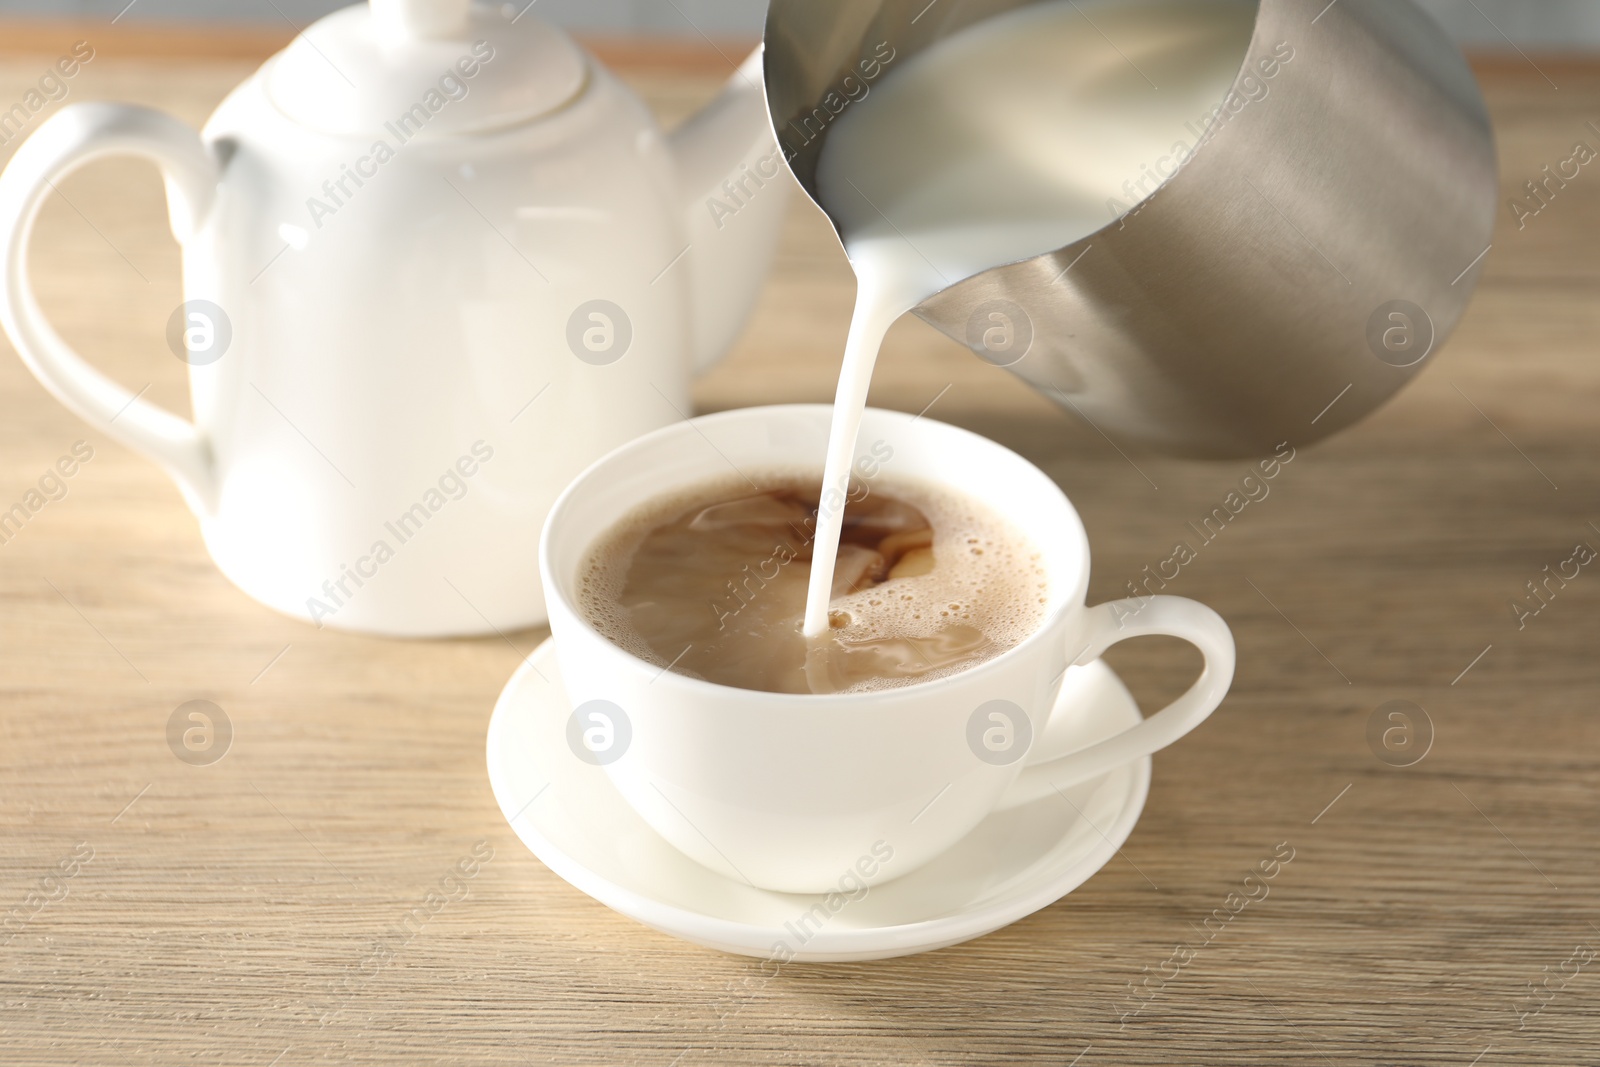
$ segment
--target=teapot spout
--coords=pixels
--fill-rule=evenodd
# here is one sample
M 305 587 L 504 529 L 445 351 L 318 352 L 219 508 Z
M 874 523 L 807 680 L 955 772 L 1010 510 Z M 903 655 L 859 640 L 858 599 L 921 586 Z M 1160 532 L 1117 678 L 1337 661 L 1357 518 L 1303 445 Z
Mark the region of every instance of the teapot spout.
M 692 348 L 697 373 L 710 367 L 730 348 L 751 312 L 776 248 L 793 183 L 770 123 L 763 82 L 762 49 L 758 47 L 744 62 L 717 97 L 670 135 L 669 143 L 676 163 L 689 247 L 686 262 L 691 272 Z

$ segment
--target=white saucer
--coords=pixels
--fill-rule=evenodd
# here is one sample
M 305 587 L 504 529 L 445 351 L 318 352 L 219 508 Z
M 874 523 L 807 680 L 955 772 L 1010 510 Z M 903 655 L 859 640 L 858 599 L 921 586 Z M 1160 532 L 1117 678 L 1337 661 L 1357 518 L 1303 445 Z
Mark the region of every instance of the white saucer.
M 574 758 L 565 743 L 567 704 L 551 642 L 545 641 L 508 682 L 493 712 L 487 740 L 488 775 L 501 810 L 523 842 L 558 876 L 612 909 L 668 934 L 721 951 L 765 958 L 819 962 L 880 959 L 938 949 L 990 933 L 1058 900 L 1097 872 L 1126 840 L 1145 806 L 1152 761 L 1145 757 L 1092 782 L 1024 802 L 993 814 L 948 852 L 908 875 L 876 886 L 815 926 L 796 923 L 824 898 L 764 891 L 723 877 L 685 856 L 651 830 L 614 789 L 604 771 Z M 1059 752 L 1080 748 L 1138 722 L 1140 712 L 1111 668 L 1100 662 L 1069 670 L 1060 697 L 1080 710 L 1038 741 L 1039 751 Z

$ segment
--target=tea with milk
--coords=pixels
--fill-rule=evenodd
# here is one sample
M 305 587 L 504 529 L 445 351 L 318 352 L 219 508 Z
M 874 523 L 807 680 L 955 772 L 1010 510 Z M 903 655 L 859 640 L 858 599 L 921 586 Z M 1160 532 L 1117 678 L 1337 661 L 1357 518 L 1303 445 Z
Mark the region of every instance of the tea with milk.
M 818 478 L 812 474 L 758 478 L 759 490 L 739 478 L 707 484 L 648 503 L 595 544 L 581 574 L 579 603 L 588 620 L 614 643 L 674 671 L 741 688 L 790 693 L 860 692 L 927 681 L 972 667 L 1013 647 L 1039 627 L 1048 595 L 1048 576 L 1028 539 L 1004 520 L 947 488 L 881 478 L 870 487 L 856 482 L 844 511 L 827 634 L 822 641 L 807 641 L 801 629 L 818 506 Z

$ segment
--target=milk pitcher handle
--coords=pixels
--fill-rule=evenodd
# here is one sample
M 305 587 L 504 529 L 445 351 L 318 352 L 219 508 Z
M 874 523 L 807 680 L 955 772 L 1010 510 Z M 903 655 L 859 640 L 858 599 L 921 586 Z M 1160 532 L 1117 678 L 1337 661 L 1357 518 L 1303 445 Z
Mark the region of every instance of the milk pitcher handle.
M 97 371 L 67 345 L 42 314 L 28 276 L 28 248 L 38 211 L 61 179 L 92 160 L 113 155 L 134 155 L 154 162 L 163 172 L 172 231 L 181 246 L 202 222 L 215 196 L 219 168 L 193 129 L 164 113 L 142 107 L 104 103 L 83 103 L 67 107 L 39 128 L 18 150 L 0 177 L 0 233 L 5 243 L 0 265 L 0 322 L 27 367 L 57 400 L 108 436 L 155 461 L 177 481 L 194 509 L 208 513 L 214 504 L 214 482 L 210 443 L 194 424 L 144 400 Z
M 1205 661 L 1200 676 L 1188 690 L 1162 710 L 1118 734 L 1076 752 L 1027 766 L 1000 805 L 1005 808 L 1091 779 L 1173 744 L 1209 717 L 1228 692 L 1235 671 L 1236 651 L 1231 632 L 1223 619 L 1212 609 L 1185 597 L 1157 596 L 1106 603 L 1089 609 L 1083 650 L 1075 657 L 1074 666 L 1090 664 L 1113 645 L 1133 637 L 1157 635 L 1178 637 L 1198 647 Z M 1055 714 L 1072 714 L 1082 709 L 1060 706 Z

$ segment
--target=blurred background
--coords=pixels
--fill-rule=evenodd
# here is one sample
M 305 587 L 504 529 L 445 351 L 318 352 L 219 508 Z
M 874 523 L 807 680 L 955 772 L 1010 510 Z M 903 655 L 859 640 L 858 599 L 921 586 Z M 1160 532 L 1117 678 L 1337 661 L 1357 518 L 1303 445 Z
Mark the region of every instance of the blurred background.
M 1420 0 L 1465 45 L 1490 50 L 1524 47 L 1567 51 L 1600 49 L 1600 0 Z M 765 0 L 531 0 L 512 0 L 517 7 L 532 6 L 540 17 L 581 31 L 629 34 L 753 36 L 759 33 L 765 8 Z M 176 21 L 281 27 L 286 20 L 300 27 L 346 4 L 340 0 L 132 0 L 42 0 L 0 0 L 0 18 L 19 16 L 55 19 L 80 18 L 143 22 Z

